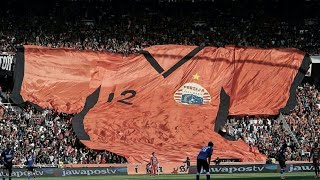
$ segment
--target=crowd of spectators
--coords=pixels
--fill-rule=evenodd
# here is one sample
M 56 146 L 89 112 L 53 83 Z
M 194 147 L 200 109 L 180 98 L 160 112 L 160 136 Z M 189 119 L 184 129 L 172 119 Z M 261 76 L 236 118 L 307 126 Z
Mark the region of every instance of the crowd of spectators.
M 238 3 L 235 11 L 232 7 L 218 7 L 214 4 L 194 5 L 190 6 L 178 4 L 151 6 L 145 6 L 141 4 L 121 4 L 121 8 L 105 2 L 101 3 L 97 2 L 92 4 L 68 3 L 56 2 L 55 6 L 47 11 L 52 12 L 41 16 L 34 15 L 29 11 L 27 15 L 16 18 L 9 9 L 0 19 L 0 51 L 10 52 L 15 50 L 17 46 L 24 44 L 38 45 L 52 47 L 62 47 L 91 50 L 116 52 L 126 54 L 136 52 L 151 45 L 164 44 L 202 45 L 223 46 L 231 44 L 242 46 L 253 46 L 266 48 L 277 47 L 283 47 L 298 48 L 312 54 L 319 54 L 320 42 L 320 24 L 318 24 L 318 17 L 307 17 L 270 16 L 262 11 L 257 12 L 257 6 L 250 9 Z M 81 11 L 83 5 L 88 8 Z
M 57 1 L 51 8 L 43 10 L 48 13 L 40 16 L 32 11 L 28 11 L 23 15 L 18 17 L 13 9 L 8 8 L 0 14 L 0 52 L 15 52 L 17 47 L 21 45 L 37 45 L 57 48 L 62 47 L 89 50 L 106 51 L 127 54 L 136 52 L 148 46 L 162 44 L 206 45 L 215 46 L 223 46 L 231 44 L 242 46 L 253 46 L 266 48 L 277 47 L 283 47 L 298 48 L 314 55 L 318 55 L 320 50 L 320 25 L 317 17 L 294 17 L 294 21 L 286 16 L 269 16 L 262 11 L 256 12 L 257 8 L 253 6 L 250 10 L 240 5 L 221 8 L 210 5 L 183 5 L 179 4 L 148 6 L 141 4 L 123 4 L 121 8 L 113 6 L 107 2 L 99 1 L 89 4 L 85 1 Z M 37 163 L 46 164 L 56 164 L 60 161 L 67 163 L 125 163 L 126 159 L 110 152 L 89 150 L 77 140 L 71 126 L 72 116 L 50 110 L 40 112 L 29 106 L 22 109 L 3 106 L 0 110 L 0 148 L 8 141 L 14 142 L 17 155 L 14 160 L 17 165 L 24 161 L 26 153 L 31 150 L 37 154 Z M 285 115 L 284 119 L 292 131 L 285 130 L 282 118 L 270 117 L 266 118 L 246 117 L 230 117 L 225 127 L 226 132 L 231 136 L 242 138 L 250 145 L 255 146 L 269 157 L 274 157 L 282 142 L 287 142 L 292 149 L 289 159 L 294 160 L 305 160 L 313 142 L 319 140 L 320 128 L 319 108 L 320 98 L 318 90 L 306 83 L 297 90 L 298 105 L 290 115 Z M 2 101 L 9 101 L 8 95 L 0 90 Z M 297 141 L 291 136 L 287 135 L 292 132 Z M 229 13 L 235 11 L 232 7 L 236 7 L 236 14 Z M 8 113 L 3 113 L 5 108 Z
M 288 115 L 277 117 L 270 117 L 266 118 L 262 117 L 235 117 L 229 118 L 225 128 L 227 134 L 236 138 L 242 138 L 247 143 L 253 146 L 258 147 L 259 151 L 267 155 L 268 157 L 273 158 L 276 156 L 279 149 L 283 143 L 287 143 L 291 149 L 288 153 L 288 160 L 308 160 L 312 146 L 314 142 L 320 142 L 320 118 L 319 114 L 320 108 L 320 92 L 313 86 L 312 86 L 307 83 L 297 88 L 297 98 L 298 104 L 295 109 Z M 285 122 L 288 126 L 289 130 L 284 127 Z

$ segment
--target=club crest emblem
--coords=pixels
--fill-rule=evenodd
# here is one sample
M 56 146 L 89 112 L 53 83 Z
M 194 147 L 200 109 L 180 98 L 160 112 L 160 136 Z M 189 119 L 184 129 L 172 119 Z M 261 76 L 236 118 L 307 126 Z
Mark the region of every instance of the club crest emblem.
M 198 104 L 196 105 L 203 104 L 209 104 L 211 100 L 211 97 L 207 90 L 205 88 L 198 84 L 197 83 L 189 82 L 180 87 L 175 93 L 174 96 L 175 101 L 180 104 L 191 105 Z

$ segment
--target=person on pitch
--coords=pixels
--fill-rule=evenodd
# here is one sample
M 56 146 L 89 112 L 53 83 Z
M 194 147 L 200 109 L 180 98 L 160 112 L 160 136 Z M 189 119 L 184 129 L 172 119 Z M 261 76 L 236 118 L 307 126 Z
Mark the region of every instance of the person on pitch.
M 154 153 L 153 151 L 152 156 L 150 159 L 151 168 L 151 172 L 150 175 L 156 175 L 158 167 L 158 163 L 159 163 L 157 158 L 155 154 L 155 151 Z
M 3 165 L 3 170 L 8 171 L 9 175 L 9 180 L 11 180 L 12 179 L 11 174 L 12 176 L 12 172 L 13 162 L 12 163 L 14 156 L 14 152 L 11 147 L 11 144 L 9 143 L 8 142 L 7 147 L 1 154 L 1 160 L 4 166 Z M 6 174 L 6 172 L 3 172 L 2 179 L 5 180 Z
M 34 179 L 36 178 L 35 176 L 34 169 L 34 165 L 36 158 L 35 160 L 35 155 L 31 152 L 33 151 L 29 151 L 28 155 L 26 157 L 26 163 L 25 163 L 27 167 L 28 179 L 29 180 L 30 180 L 31 176 L 32 173 Z
M 207 172 L 206 173 L 207 180 L 210 180 L 210 172 L 209 170 L 211 158 L 213 151 L 213 143 L 211 142 L 209 142 L 207 146 L 203 147 L 200 151 L 197 157 L 197 169 L 196 180 L 199 180 L 200 178 L 200 174 L 202 169 L 203 169 Z
M 312 150 L 311 149 L 310 159 L 311 161 L 311 157 L 312 158 L 315 171 L 315 177 L 318 178 L 320 177 L 319 167 L 320 155 L 320 148 L 318 143 L 314 143 Z
M 278 155 L 277 154 L 277 159 L 279 163 L 281 169 L 280 172 L 280 177 L 282 180 L 285 179 L 284 172 L 285 172 L 286 164 L 286 153 L 287 145 L 285 142 L 280 149 Z

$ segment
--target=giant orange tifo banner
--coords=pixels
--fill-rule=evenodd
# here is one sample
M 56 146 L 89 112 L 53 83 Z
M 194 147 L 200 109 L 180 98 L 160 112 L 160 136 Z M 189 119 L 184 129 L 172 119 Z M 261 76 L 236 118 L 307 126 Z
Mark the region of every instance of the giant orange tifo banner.
M 310 58 L 301 51 L 293 49 L 266 49 L 227 47 L 222 48 L 173 45 L 151 46 L 138 53 L 127 56 L 105 52 L 83 51 L 68 49 L 55 49 L 33 46 L 25 46 L 19 50 L 16 57 L 15 82 L 12 98 L 16 103 L 31 102 L 43 108 L 53 108 L 59 111 L 76 114 L 72 121 L 73 128 L 80 140 L 89 148 L 107 150 L 126 157 L 130 163 L 143 162 L 148 161 L 152 152 L 156 152 L 160 163 L 173 162 L 182 162 L 188 155 L 194 162 L 201 147 L 211 141 L 215 143 L 213 157 L 234 158 L 239 158 L 243 161 L 262 161 L 265 157 L 257 152 L 250 152 L 248 145 L 241 140 L 235 141 L 229 141 L 220 136 L 217 132 L 224 124 L 228 115 L 275 115 L 281 112 L 287 112 L 295 106 L 295 89 L 301 81 L 310 63 Z

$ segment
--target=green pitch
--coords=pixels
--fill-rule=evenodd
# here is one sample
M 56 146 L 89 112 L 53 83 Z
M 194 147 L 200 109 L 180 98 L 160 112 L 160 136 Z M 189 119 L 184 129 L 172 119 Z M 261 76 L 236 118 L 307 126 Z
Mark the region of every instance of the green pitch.
M 163 175 L 152 177 L 151 177 L 147 175 L 142 175 L 140 176 L 136 175 L 134 176 L 98 176 L 92 177 L 94 176 L 88 177 L 89 176 L 83 177 L 72 177 L 50 178 L 36 178 L 36 180 L 195 180 L 195 175 Z M 245 179 L 254 180 L 279 180 L 280 178 L 278 172 L 277 174 L 273 173 L 258 174 L 254 174 L 250 173 L 252 174 L 224 174 L 219 175 L 215 174 L 211 175 L 211 179 L 214 180 L 241 180 Z M 287 173 L 286 176 L 286 180 L 314 180 L 314 173 Z M 203 174 L 200 178 L 200 179 L 205 180 L 205 176 Z M 17 179 L 26 180 L 26 178 L 14 178 Z

